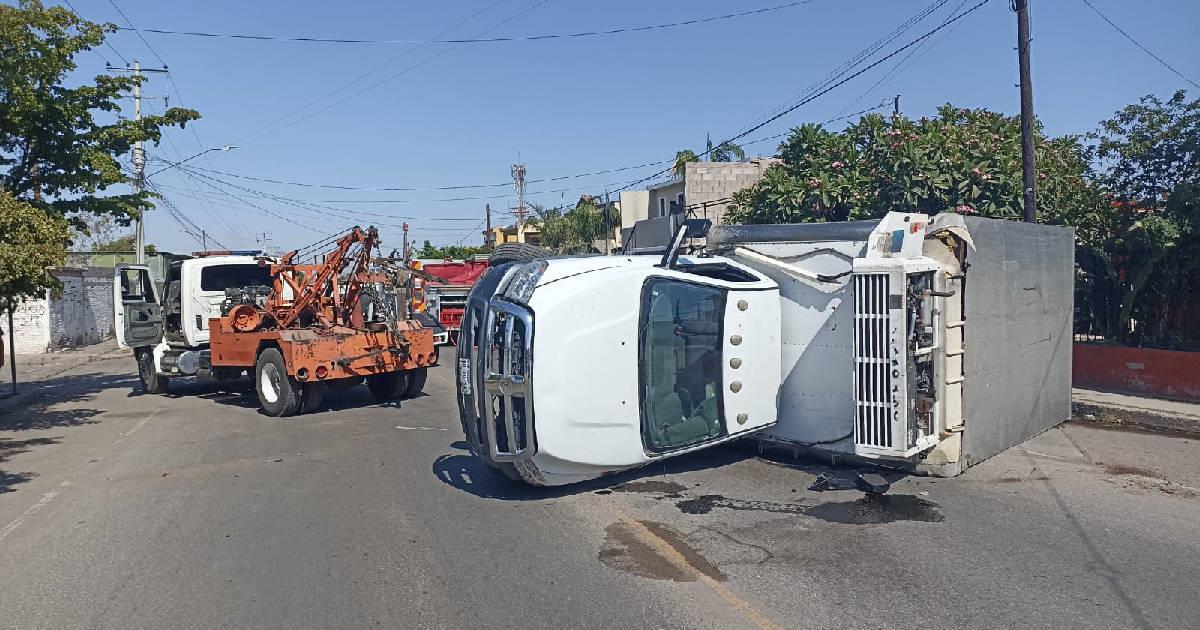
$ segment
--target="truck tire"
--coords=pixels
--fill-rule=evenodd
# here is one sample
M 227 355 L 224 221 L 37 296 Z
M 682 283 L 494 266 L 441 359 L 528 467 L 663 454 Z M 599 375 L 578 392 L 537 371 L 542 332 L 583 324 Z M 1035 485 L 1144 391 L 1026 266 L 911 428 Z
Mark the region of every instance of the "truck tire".
M 524 243 L 504 243 L 496 247 L 489 258 L 489 266 L 499 265 L 510 262 L 525 262 L 547 258 L 551 255 L 547 249 Z
M 401 398 L 405 395 L 408 387 L 407 373 L 403 371 L 394 371 L 366 377 L 368 387 L 375 398 L 379 402 L 386 402 Z
M 317 382 L 310 382 L 302 385 L 301 404 L 300 413 L 304 414 L 311 413 L 318 411 L 322 402 L 327 383 Z
M 426 383 L 428 375 L 426 366 L 408 371 L 406 388 L 404 396 L 407 398 L 412 398 L 422 393 L 424 387 Z
M 158 374 L 155 365 L 152 348 L 140 348 L 135 351 L 135 358 L 137 362 L 140 387 L 143 393 L 152 394 L 161 394 L 166 392 L 168 387 L 168 377 Z
M 294 415 L 301 407 L 303 393 L 301 384 L 287 374 L 286 364 L 280 351 L 276 348 L 267 348 L 259 354 L 255 368 L 255 387 L 260 405 L 266 415 L 274 417 L 284 417 Z

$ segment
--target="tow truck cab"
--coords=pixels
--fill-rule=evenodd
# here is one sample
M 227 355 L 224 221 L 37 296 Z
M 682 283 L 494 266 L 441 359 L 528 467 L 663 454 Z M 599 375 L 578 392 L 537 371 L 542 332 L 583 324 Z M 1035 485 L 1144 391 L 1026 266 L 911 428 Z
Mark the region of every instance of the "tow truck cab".
M 152 279 L 149 266 L 122 264 L 115 267 L 114 294 L 115 331 L 119 346 L 133 349 L 144 386 L 153 389 L 156 384 L 165 388 L 165 377 L 195 376 L 208 371 L 209 319 L 220 317 L 226 289 L 272 285 L 269 270 L 250 254 L 188 258 L 168 263 L 161 292 Z
M 733 439 L 776 424 L 776 398 L 780 383 L 779 290 L 774 280 L 731 259 L 680 257 L 669 264 L 651 256 L 594 257 L 540 259 L 495 265 L 478 282 L 469 297 L 458 347 L 457 375 L 460 416 L 472 450 L 498 473 L 536 485 L 561 485 L 608 474 Z

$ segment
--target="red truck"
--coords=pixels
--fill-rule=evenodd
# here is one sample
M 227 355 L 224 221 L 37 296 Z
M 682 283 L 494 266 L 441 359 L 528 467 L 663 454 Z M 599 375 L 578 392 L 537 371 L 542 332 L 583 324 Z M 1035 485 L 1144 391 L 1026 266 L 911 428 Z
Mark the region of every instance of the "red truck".
M 448 332 L 448 343 L 455 345 L 463 317 L 468 294 L 477 279 L 485 273 L 489 264 L 487 258 L 483 256 L 460 261 L 446 260 L 420 261 L 420 269 L 425 272 L 420 289 L 414 293 L 415 310 L 422 310 L 434 318 Z

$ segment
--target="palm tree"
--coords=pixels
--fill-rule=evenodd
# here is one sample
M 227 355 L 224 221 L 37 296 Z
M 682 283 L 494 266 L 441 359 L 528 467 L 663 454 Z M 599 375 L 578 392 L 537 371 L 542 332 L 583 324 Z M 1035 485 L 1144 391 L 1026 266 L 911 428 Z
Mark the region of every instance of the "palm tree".
M 711 141 L 711 137 L 706 135 L 706 149 L 703 155 L 707 156 L 708 160 L 712 162 L 728 162 L 744 160 L 746 156 L 745 152 L 741 146 L 727 141 L 715 146 Z M 672 169 L 674 175 L 681 179 L 685 172 L 687 163 L 699 161 L 700 157 L 693 151 L 689 149 L 677 151 Z
M 574 207 L 565 211 L 554 208 L 548 209 L 536 204 L 530 205 L 541 224 L 541 244 L 560 254 L 581 253 L 593 253 L 595 249 L 592 244 L 611 235 L 612 228 L 619 223 L 619 216 L 612 204 L 605 204 L 590 196 L 582 196 Z

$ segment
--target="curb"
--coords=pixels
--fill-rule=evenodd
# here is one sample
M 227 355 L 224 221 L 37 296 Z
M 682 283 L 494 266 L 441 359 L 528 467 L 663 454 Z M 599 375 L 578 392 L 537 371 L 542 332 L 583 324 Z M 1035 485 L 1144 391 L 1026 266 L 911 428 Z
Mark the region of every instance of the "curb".
M 1108 426 L 1134 426 L 1159 431 L 1190 434 L 1200 436 L 1200 416 L 1186 415 L 1162 412 L 1111 404 L 1101 404 L 1090 402 L 1072 401 L 1072 415 L 1082 420 Z

